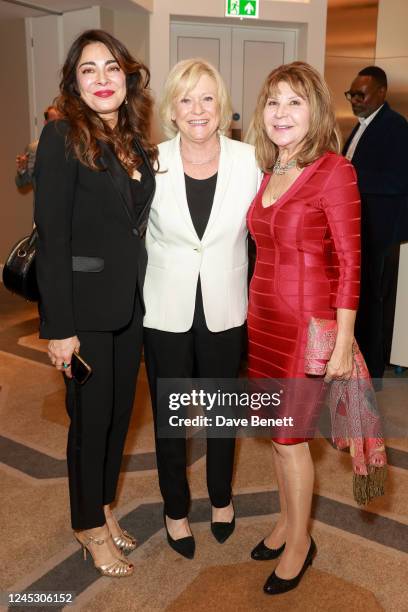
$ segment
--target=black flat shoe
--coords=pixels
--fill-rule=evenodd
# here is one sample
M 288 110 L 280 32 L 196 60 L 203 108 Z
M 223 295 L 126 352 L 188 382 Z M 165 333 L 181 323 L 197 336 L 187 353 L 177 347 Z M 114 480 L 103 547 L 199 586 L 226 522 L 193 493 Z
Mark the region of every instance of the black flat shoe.
M 193 559 L 195 552 L 195 541 L 193 536 L 189 536 L 181 538 L 176 540 L 172 538 L 168 530 L 166 522 L 166 517 L 165 513 L 163 514 L 164 520 L 164 524 L 167 536 L 167 540 L 171 548 L 178 553 L 188 559 Z
M 280 547 L 276 549 L 272 549 L 268 547 L 264 544 L 264 539 L 251 551 L 251 558 L 255 560 L 270 560 L 278 558 L 283 551 L 285 547 L 285 543 Z
M 230 536 L 233 532 L 235 528 L 235 515 L 231 522 L 211 522 L 211 531 L 215 538 L 219 543 L 224 543 Z
M 313 559 L 317 551 L 316 544 L 311 536 L 311 543 L 304 563 L 298 575 L 290 579 L 284 579 L 276 575 L 275 571 L 269 576 L 263 588 L 265 593 L 269 595 L 279 594 L 287 592 L 297 587 L 308 566 L 312 565 Z

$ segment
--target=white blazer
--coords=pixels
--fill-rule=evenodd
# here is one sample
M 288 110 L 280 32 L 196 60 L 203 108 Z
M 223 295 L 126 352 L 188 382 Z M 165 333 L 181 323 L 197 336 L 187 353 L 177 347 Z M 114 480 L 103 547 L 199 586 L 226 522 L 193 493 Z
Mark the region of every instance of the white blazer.
M 144 327 L 171 332 L 185 332 L 191 328 L 194 314 L 197 283 L 200 274 L 204 310 L 207 326 L 214 333 L 242 325 L 246 321 L 247 307 L 247 272 L 248 268 L 246 214 L 257 190 L 259 174 L 256 163 L 254 147 L 220 136 L 220 158 L 217 181 L 213 204 L 207 227 L 200 242 L 191 219 L 186 196 L 184 172 L 180 152 L 180 134 L 176 137 L 159 145 L 160 173 L 156 174 L 156 190 L 151 209 L 146 235 L 148 262 L 144 287 L 145 310 Z

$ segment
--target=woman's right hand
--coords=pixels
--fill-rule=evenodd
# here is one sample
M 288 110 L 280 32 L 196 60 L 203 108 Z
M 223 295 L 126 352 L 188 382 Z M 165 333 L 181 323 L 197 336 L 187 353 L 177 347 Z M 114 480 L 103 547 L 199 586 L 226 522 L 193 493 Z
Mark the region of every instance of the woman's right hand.
M 72 378 L 71 369 L 71 362 L 72 354 L 79 351 L 80 342 L 77 336 L 73 336 L 65 339 L 60 339 L 50 340 L 48 346 L 48 355 L 53 365 L 55 365 L 58 370 L 62 370 L 68 378 Z M 68 364 L 68 367 L 64 367 L 63 363 Z

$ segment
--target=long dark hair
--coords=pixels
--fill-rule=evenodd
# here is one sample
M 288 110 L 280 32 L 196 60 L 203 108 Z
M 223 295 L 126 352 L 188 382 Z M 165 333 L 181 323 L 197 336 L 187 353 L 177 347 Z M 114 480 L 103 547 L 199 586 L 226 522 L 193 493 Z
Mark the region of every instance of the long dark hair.
M 62 71 L 62 77 L 60 83 L 60 94 L 55 101 L 57 108 L 70 125 L 68 143 L 77 158 L 85 165 L 95 170 L 100 169 L 96 162 L 100 154 L 98 139 L 109 144 L 130 174 L 143 162 L 135 151 L 132 143 L 135 136 L 147 154 L 152 164 L 157 160 L 158 152 L 157 147 L 149 142 L 152 106 L 153 104 L 149 88 L 150 72 L 144 64 L 134 59 L 125 46 L 110 34 L 102 30 L 86 30 L 74 41 L 69 50 Z M 76 76 L 76 71 L 83 49 L 91 43 L 102 43 L 108 48 L 126 76 L 127 101 L 118 108 L 118 123 L 113 129 L 93 110 L 80 98 Z

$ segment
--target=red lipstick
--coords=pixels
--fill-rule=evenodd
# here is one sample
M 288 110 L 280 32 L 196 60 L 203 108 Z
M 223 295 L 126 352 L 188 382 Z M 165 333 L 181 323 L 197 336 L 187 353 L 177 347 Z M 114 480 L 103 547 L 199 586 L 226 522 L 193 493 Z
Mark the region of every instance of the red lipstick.
M 114 92 L 113 90 L 101 90 L 96 92 L 93 94 L 99 97 L 106 98 L 111 96 L 115 93 Z

